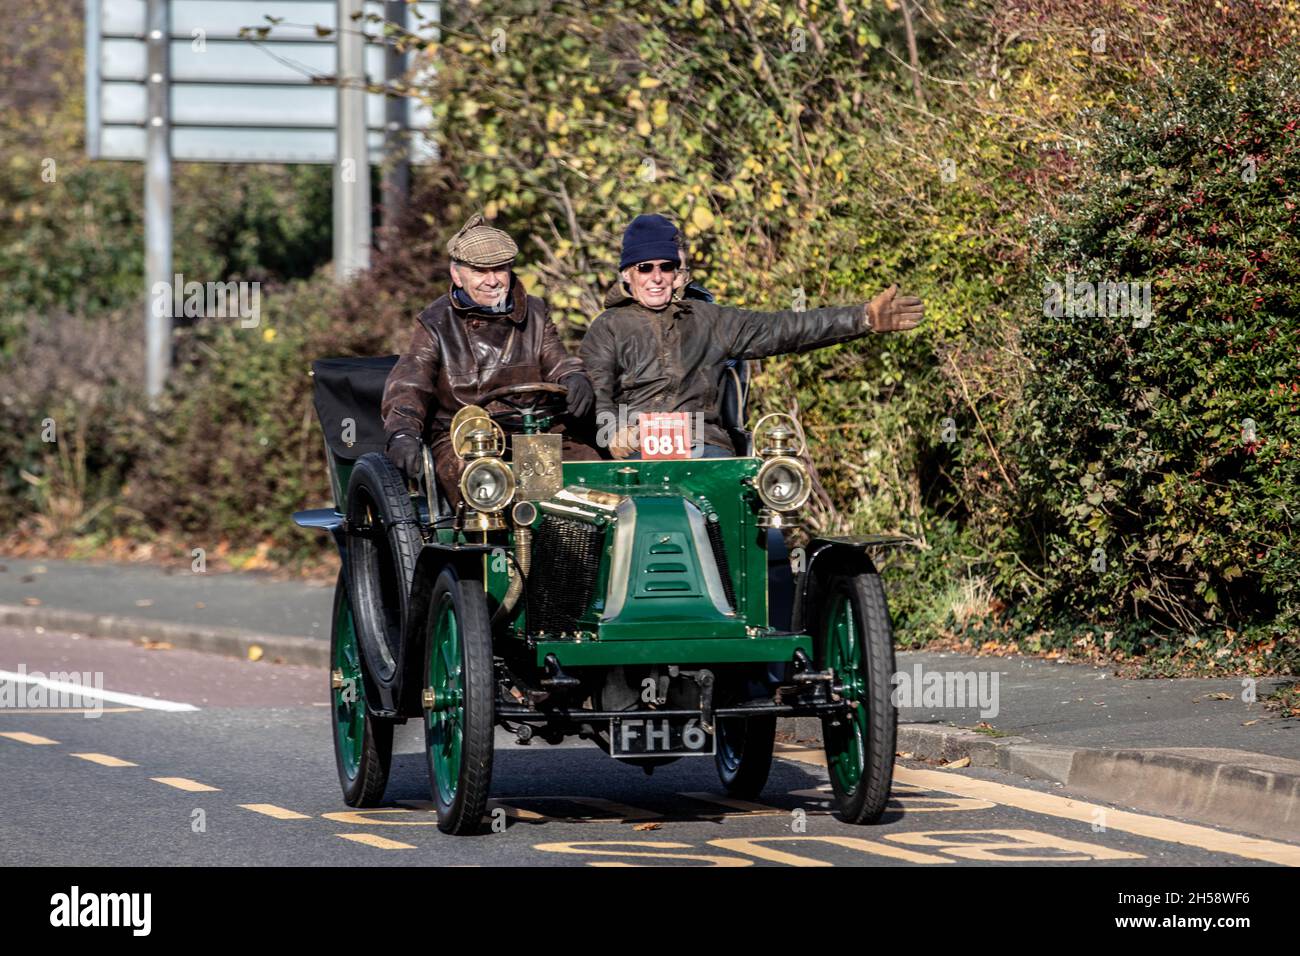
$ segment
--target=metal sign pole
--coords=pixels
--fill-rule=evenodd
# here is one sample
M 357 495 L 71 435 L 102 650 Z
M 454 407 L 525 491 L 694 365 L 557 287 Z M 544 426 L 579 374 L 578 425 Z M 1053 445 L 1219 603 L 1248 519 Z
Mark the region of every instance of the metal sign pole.
M 385 100 L 385 144 L 384 177 L 382 192 L 382 221 L 385 232 L 391 240 L 396 241 L 396 227 L 409 201 L 411 171 L 409 158 L 408 111 L 409 100 L 404 96 L 387 96 Z M 388 85 L 403 78 L 406 70 L 406 54 L 398 52 L 395 44 L 390 41 L 385 48 L 385 78 Z M 385 0 L 385 19 L 407 30 L 407 6 L 404 0 Z
M 172 354 L 172 215 L 169 89 L 169 43 L 170 31 L 169 0 L 146 0 L 147 108 L 144 209 L 146 302 L 146 393 L 151 403 L 161 395 L 170 370 Z
M 360 18 L 364 0 L 338 0 L 337 69 L 338 93 L 337 142 L 334 182 L 334 251 L 336 280 L 345 281 L 355 273 L 369 268 L 371 244 L 371 214 L 369 161 L 365 107 L 365 77 L 363 24 Z

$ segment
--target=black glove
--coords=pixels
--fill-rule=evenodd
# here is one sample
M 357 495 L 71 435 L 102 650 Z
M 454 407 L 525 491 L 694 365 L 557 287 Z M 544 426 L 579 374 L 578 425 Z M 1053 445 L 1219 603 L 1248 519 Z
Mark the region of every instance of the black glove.
M 418 480 L 423 472 L 422 444 L 418 438 L 406 433 L 397 433 L 389 437 L 386 448 L 386 455 L 408 480 Z
M 560 383 L 568 389 L 566 413 L 573 418 L 584 418 L 591 412 L 594 406 L 594 390 L 586 374 L 581 372 L 574 372 L 562 379 Z

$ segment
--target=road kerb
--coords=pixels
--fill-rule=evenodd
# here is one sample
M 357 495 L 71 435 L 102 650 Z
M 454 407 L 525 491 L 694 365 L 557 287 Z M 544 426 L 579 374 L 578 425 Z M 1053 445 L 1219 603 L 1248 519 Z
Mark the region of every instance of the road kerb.
M 262 650 L 261 659 L 269 661 L 278 659 L 284 663 L 328 667 L 329 642 L 316 638 L 254 633 L 240 629 L 192 625 L 141 618 L 107 615 L 53 608 L 0 605 L 0 624 L 23 627 L 43 627 L 53 630 L 81 633 L 89 636 L 136 640 L 164 641 L 175 647 L 248 660 L 250 648 L 256 646 Z

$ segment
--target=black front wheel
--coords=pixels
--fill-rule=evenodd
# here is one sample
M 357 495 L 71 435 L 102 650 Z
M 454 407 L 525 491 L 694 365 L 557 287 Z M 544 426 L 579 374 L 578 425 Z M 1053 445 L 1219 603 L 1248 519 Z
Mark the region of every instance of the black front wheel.
M 393 721 L 367 713 L 364 663 L 358 646 L 348 590 L 340 573 L 335 588 L 331 633 L 331 708 L 334 749 L 338 774 L 345 802 L 352 807 L 373 807 L 382 800 L 390 770 L 393 738 Z
M 882 814 L 890 796 L 895 750 L 897 711 L 891 700 L 894 654 L 892 632 L 883 586 L 878 573 L 835 576 L 828 583 L 820 630 L 821 666 L 832 668 L 848 708 L 845 713 L 823 717 L 823 737 L 831 785 L 842 817 L 851 824 L 875 823 Z
M 437 808 L 437 824 L 443 832 L 459 835 L 475 833 L 480 829 L 489 793 L 492 768 L 495 713 L 493 662 L 490 619 L 482 581 L 460 578 L 452 568 L 445 569 L 436 581 L 430 603 L 424 663 L 424 705 L 426 752 L 431 792 Z

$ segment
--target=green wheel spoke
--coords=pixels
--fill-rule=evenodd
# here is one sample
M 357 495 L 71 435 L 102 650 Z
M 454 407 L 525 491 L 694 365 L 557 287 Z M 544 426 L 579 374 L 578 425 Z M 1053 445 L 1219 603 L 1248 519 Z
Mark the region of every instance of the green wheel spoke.
M 463 704 L 460 693 L 463 669 L 462 649 L 458 624 L 451 596 L 445 594 L 435 617 L 435 628 L 429 639 L 434 642 L 429 658 L 428 684 L 439 703 L 439 711 L 431 712 L 429 725 L 431 729 L 430 755 L 437 788 L 442 799 L 448 803 L 455 799 L 461 767 Z
M 343 676 L 343 687 L 332 689 L 335 717 L 335 737 L 344 773 L 350 778 L 355 778 L 360 768 L 366 732 L 366 714 L 360 658 L 351 608 L 345 596 L 341 600 L 335 622 L 333 665 Z
M 853 603 L 845 593 L 836 593 L 833 598 L 827 621 L 825 640 L 827 663 L 844 689 L 843 697 L 859 706 L 848 708 L 839 725 L 826 734 L 828 767 L 843 793 L 852 794 L 861 784 L 869 708 L 860 623 L 855 618 Z

